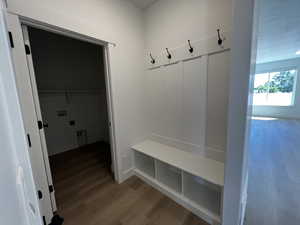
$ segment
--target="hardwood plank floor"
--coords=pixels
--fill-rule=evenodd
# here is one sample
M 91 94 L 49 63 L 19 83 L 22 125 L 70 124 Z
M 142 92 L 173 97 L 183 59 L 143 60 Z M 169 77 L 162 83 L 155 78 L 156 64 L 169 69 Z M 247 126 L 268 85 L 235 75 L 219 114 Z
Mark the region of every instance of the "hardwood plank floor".
M 110 163 L 106 163 L 109 158 L 109 146 L 99 143 L 81 149 L 67 152 L 50 158 L 50 162 L 52 170 L 56 194 L 58 209 L 58 213 L 65 218 L 64 225 L 165 225 L 208 225 L 206 223 L 161 193 L 145 183 L 136 177 L 131 178 L 120 185 L 114 182 L 109 167 Z
M 292 120 L 271 120 L 267 121 L 261 120 L 253 120 L 251 127 L 250 147 L 249 156 L 249 176 L 248 199 L 248 204 L 246 212 L 246 225 L 300 225 L 300 121 Z

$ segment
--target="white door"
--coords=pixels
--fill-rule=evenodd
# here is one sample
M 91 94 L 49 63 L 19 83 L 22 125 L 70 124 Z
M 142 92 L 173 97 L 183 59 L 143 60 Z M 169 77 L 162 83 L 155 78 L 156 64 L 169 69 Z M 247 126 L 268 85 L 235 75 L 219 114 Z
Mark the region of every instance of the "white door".
M 22 111 L 23 122 L 27 136 L 27 138 L 32 169 L 36 187 L 38 192 L 40 210 L 44 224 L 49 224 L 53 216 L 53 212 L 55 209 L 55 201 L 54 204 L 54 208 L 51 200 L 49 186 L 49 176 L 47 176 L 47 168 L 48 158 L 44 157 L 43 145 L 45 145 L 45 138 L 41 133 L 38 126 L 38 114 L 36 110 L 36 104 L 34 96 L 35 96 L 36 86 L 32 85 L 31 77 L 35 75 L 30 75 L 30 67 L 28 63 L 28 58 L 25 51 L 24 41 L 21 24 L 18 16 L 8 13 L 6 15 L 7 25 L 11 42 L 11 49 L 15 72 L 19 99 Z
M 31 164 L 29 159 L 28 148 L 25 136 L 25 132 L 21 115 L 20 105 L 18 100 L 14 69 L 13 69 L 7 28 L 5 24 L 5 19 L 2 7 L 0 1 L 0 88 L 0 117 L 1 131 L 0 140 L 1 146 L 0 169 L 1 173 L 0 188 L 0 209 L 1 207 L 0 218 L 1 224 L 36 225 L 41 225 L 42 221 L 40 215 L 38 200 L 36 194 L 36 190 L 32 175 Z
M 53 184 L 52 175 L 50 167 L 48 153 L 45 135 L 45 130 L 44 132 L 45 125 L 43 121 L 42 116 L 39 99 L 37 85 L 35 75 L 34 68 L 31 51 L 31 47 L 29 37 L 27 26 L 23 25 L 22 24 L 23 35 L 28 66 L 29 71 L 32 90 L 35 106 L 36 115 L 37 117 L 39 130 L 40 134 L 40 138 L 44 160 L 47 178 L 49 186 L 50 195 L 52 206 L 52 208 L 53 212 L 57 210 L 55 196 L 55 192 Z

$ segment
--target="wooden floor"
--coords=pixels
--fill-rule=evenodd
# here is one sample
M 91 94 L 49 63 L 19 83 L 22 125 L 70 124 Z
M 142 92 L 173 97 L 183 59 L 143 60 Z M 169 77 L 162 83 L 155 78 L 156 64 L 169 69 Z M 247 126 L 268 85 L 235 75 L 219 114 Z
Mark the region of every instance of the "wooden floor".
M 252 127 L 250 145 L 249 168 L 248 206 L 246 213 L 246 225 L 300 225 L 300 121 L 286 120 L 273 120 L 267 121 L 257 120 L 253 120 Z
M 179 205 L 137 178 L 133 177 L 119 185 L 115 183 L 109 170 L 109 166 L 106 162 L 109 154 L 103 154 L 103 152 L 108 152 L 109 147 L 102 144 L 98 144 L 80 150 L 72 151 L 51 157 L 50 161 L 53 175 L 59 214 L 64 217 L 65 221 L 64 225 L 208 225 L 206 223 Z

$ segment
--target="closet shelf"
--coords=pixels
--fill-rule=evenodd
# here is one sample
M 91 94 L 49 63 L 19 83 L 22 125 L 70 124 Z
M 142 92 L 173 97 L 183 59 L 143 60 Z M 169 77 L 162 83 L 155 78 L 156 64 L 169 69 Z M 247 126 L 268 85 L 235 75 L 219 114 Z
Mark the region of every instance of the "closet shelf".
M 149 140 L 143 142 L 132 147 L 135 151 L 139 152 L 154 158 L 178 168 L 193 175 L 200 177 L 205 180 L 213 184 L 223 187 L 224 185 L 224 164 L 220 162 L 207 158 L 197 154 L 183 151 L 176 148 L 172 147 L 156 142 Z

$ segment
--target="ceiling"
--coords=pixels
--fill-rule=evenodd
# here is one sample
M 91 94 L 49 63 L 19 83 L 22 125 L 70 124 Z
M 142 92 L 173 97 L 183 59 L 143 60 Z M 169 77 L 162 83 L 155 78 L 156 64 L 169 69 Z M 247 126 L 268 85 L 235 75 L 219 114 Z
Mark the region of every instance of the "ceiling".
M 139 8 L 144 9 L 146 8 L 156 1 L 158 0 L 129 0 L 135 5 Z
M 296 52 L 300 50 L 300 15 L 299 11 L 300 7 L 300 0 L 262 0 L 264 1 L 259 1 L 260 3 L 259 19 L 257 61 L 259 63 L 275 61 L 293 58 L 300 57 L 300 55 L 296 55 Z

